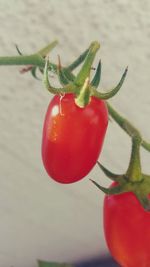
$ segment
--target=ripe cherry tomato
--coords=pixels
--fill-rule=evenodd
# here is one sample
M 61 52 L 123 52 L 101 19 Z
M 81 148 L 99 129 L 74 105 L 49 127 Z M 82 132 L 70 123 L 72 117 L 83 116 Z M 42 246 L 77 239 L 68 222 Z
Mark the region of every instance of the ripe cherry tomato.
M 58 182 L 63 183 L 72 183 L 77 181 L 86 176 L 95 164 L 99 156 L 102 146 L 108 122 L 108 117 L 107 108 L 105 102 L 94 97 L 91 97 L 89 104 L 82 108 L 78 107 L 75 102 L 74 94 L 65 94 L 64 96 L 56 95 L 54 97 L 50 103 L 46 114 L 43 131 L 42 154 L 43 163 L 48 174 L 51 177 Z
M 113 195 L 105 196 L 104 205 L 104 229 L 106 241 L 109 249 L 112 255 L 117 262 L 123 267 L 150 267 L 150 212 L 144 210 L 139 201 L 133 193 L 129 192 L 118 195 Z

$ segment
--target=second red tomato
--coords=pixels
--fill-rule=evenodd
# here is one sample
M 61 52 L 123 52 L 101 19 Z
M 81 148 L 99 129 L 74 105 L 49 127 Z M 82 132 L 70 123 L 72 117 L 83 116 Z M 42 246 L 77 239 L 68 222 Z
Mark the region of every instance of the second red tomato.
M 106 241 L 109 249 L 112 255 L 117 262 L 123 267 L 150 267 L 150 212 L 144 210 L 139 201 L 136 197 L 132 192 L 128 192 L 117 195 L 109 195 L 105 196 L 104 205 L 104 229 Z
M 73 94 L 67 94 L 63 96 L 57 95 L 56 94 L 50 103 L 46 114 L 43 131 L 42 150 L 42 155 L 43 163 L 48 174 L 56 181 L 62 183 L 72 183 L 81 179 L 87 175 L 96 163 L 102 148 L 103 142 L 107 127 L 108 121 L 108 114 L 105 102 L 94 97 L 91 97 L 89 104 L 83 108 L 78 107 L 75 103 L 75 99 Z

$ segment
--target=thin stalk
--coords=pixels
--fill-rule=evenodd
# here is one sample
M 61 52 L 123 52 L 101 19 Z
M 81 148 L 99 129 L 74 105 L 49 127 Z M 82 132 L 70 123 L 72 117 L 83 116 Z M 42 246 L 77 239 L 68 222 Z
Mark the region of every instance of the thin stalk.
M 32 65 L 40 68 L 44 68 L 45 64 L 45 60 L 44 59 L 49 52 L 57 45 L 58 41 L 56 40 L 55 40 L 43 48 L 39 50 L 35 53 L 30 55 L 22 55 L 22 54 L 19 49 L 17 45 L 16 44 L 16 48 L 19 54 L 19 56 L 6 56 L 0 57 L 0 65 Z M 49 65 L 49 69 L 56 71 L 57 70 L 57 66 L 55 64 L 51 63 Z
M 150 143 L 144 140 L 143 139 L 141 144 L 144 149 L 150 152 Z
M 140 133 L 137 128 L 133 125 L 125 118 L 121 115 L 114 109 L 111 104 L 107 102 L 107 105 L 109 113 L 111 116 L 122 129 L 131 137 L 136 133 L 140 134 Z M 144 149 L 150 152 L 150 143 L 145 140 L 142 137 L 141 145 Z
M 135 131 L 137 132 L 138 130 L 125 118 L 121 115 L 107 102 L 107 105 L 109 113 L 111 116 L 117 123 L 128 135 L 132 137 L 132 136 Z
M 28 55 L 12 56 L 0 57 L 0 65 L 35 65 L 39 67 L 44 67 L 45 65 L 45 61 L 40 55 L 36 54 L 31 54 L 33 55 Z
M 127 177 L 129 181 L 133 182 L 137 182 L 142 180 L 143 179 L 141 170 L 141 166 L 140 151 L 141 140 L 140 136 L 134 136 L 132 139 L 132 147 L 130 159 L 129 165 L 126 173 L 126 177 Z
M 33 55 L 28 55 L 12 56 L 0 57 L 0 65 L 31 65 L 36 66 L 40 68 L 44 68 L 45 66 L 45 59 L 41 56 L 38 54 L 31 54 Z M 51 63 L 50 62 L 48 68 L 53 71 L 56 71 L 57 68 L 55 64 Z

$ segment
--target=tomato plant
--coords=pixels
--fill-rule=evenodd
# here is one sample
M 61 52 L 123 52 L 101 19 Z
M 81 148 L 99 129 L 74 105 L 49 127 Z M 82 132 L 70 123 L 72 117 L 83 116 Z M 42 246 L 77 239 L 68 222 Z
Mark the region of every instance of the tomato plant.
M 118 263 L 123 267 L 150 267 L 150 175 L 146 174 L 142 172 L 140 150 L 141 146 L 145 149 L 150 152 L 150 143 L 145 140 L 138 129 L 118 112 L 107 102 L 107 107 L 104 101 L 109 99 L 115 95 L 120 89 L 126 76 L 128 67 L 126 68 L 118 84 L 113 88 L 105 93 L 101 92 L 97 89 L 100 83 L 101 75 L 101 61 L 99 61 L 96 70 L 93 66 L 95 56 L 100 46 L 99 42 L 93 41 L 90 45 L 80 56 L 67 66 L 62 65 L 58 56 L 58 63 L 49 62 L 47 56 L 57 43 L 56 40 L 36 52 L 26 56 L 22 55 L 18 47 L 16 46 L 19 56 L 8 56 L 0 57 L 0 65 L 20 65 L 25 66 L 21 72 L 25 72 L 30 71 L 34 78 L 38 78 L 35 71 L 39 70 L 43 75 L 43 81 L 47 90 L 52 94 L 56 94 L 50 103 L 46 115 L 43 129 L 42 152 L 42 157 L 45 168 L 48 174 L 56 181 L 62 183 L 72 183 L 81 179 L 89 173 L 97 161 L 101 151 L 108 122 L 108 118 L 107 108 L 110 116 L 114 119 L 121 128 L 130 136 L 132 145 L 130 159 L 127 171 L 123 174 L 114 174 L 99 163 L 100 168 L 111 180 L 115 181 L 110 188 L 106 188 L 91 180 L 98 188 L 106 194 L 104 204 L 104 228 L 106 240 L 111 253 Z M 49 72 L 56 74 L 60 83 L 61 87 L 52 87 Z M 76 75 L 72 72 L 83 63 L 79 71 Z M 95 73 L 91 81 L 91 70 L 95 69 Z M 40 265 L 48 264 L 44 262 L 39 262 Z
M 105 102 L 95 97 L 91 97 L 89 104 L 82 108 L 76 105 L 74 94 L 66 94 L 63 96 L 59 95 L 55 95 L 50 103 L 46 114 L 43 131 L 42 150 L 42 155 L 43 163 L 48 174 L 56 181 L 62 183 L 72 183 L 81 179 L 86 176 L 95 164 L 101 151 L 108 122 L 108 117 L 107 108 Z
M 136 198 L 135 194 L 131 192 L 115 195 L 106 195 L 104 202 L 104 229 L 106 241 L 109 249 L 112 255 L 117 262 L 123 267 L 138 267 L 136 266 L 145 267 L 150 267 L 150 212 L 145 210 L 142 206 L 138 199 Z

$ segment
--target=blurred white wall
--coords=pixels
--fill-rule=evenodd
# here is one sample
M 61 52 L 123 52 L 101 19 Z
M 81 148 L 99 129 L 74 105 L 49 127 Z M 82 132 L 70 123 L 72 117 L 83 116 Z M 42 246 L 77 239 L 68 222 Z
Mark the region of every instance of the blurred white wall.
M 36 259 L 59 261 L 75 261 L 96 256 L 108 254 L 103 234 L 102 217 L 103 195 L 90 183 L 88 178 L 93 178 L 104 185 L 109 185 L 108 181 L 96 166 L 87 177 L 79 183 L 71 185 L 60 185 L 49 179 L 42 165 L 40 152 L 42 125 L 46 109 L 51 97 L 44 87 L 42 83 L 33 79 L 30 74 L 21 75 L 18 67 L 0 67 L 0 267 L 36 267 Z M 108 1 L 96 0 L 65 0 L 61 1 L 55 0 L 28 0 L 24 1 L 14 0 L 0 0 L 0 55 L 16 55 L 14 44 L 17 43 L 23 53 L 30 53 L 39 49 L 55 39 L 58 39 L 60 43 L 51 56 L 56 62 L 58 53 L 65 65 L 81 53 L 94 40 L 101 41 L 101 48 L 97 59 L 102 58 L 102 77 L 101 88 L 106 90 L 117 84 L 127 64 L 130 68 L 122 89 L 111 102 L 121 112 L 137 125 L 145 137 L 150 139 L 150 129 L 149 125 L 150 107 L 150 4 L 150 0 L 121 0 Z M 112 170 L 119 173 L 125 171 L 128 163 L 130 148 L 130 139 L 112 122 L 109 126 L 101 158 L 101 162 Z M 143 167 L 144 171 L 150 171 L 150 155 L 142 150 L 143 158 Z

